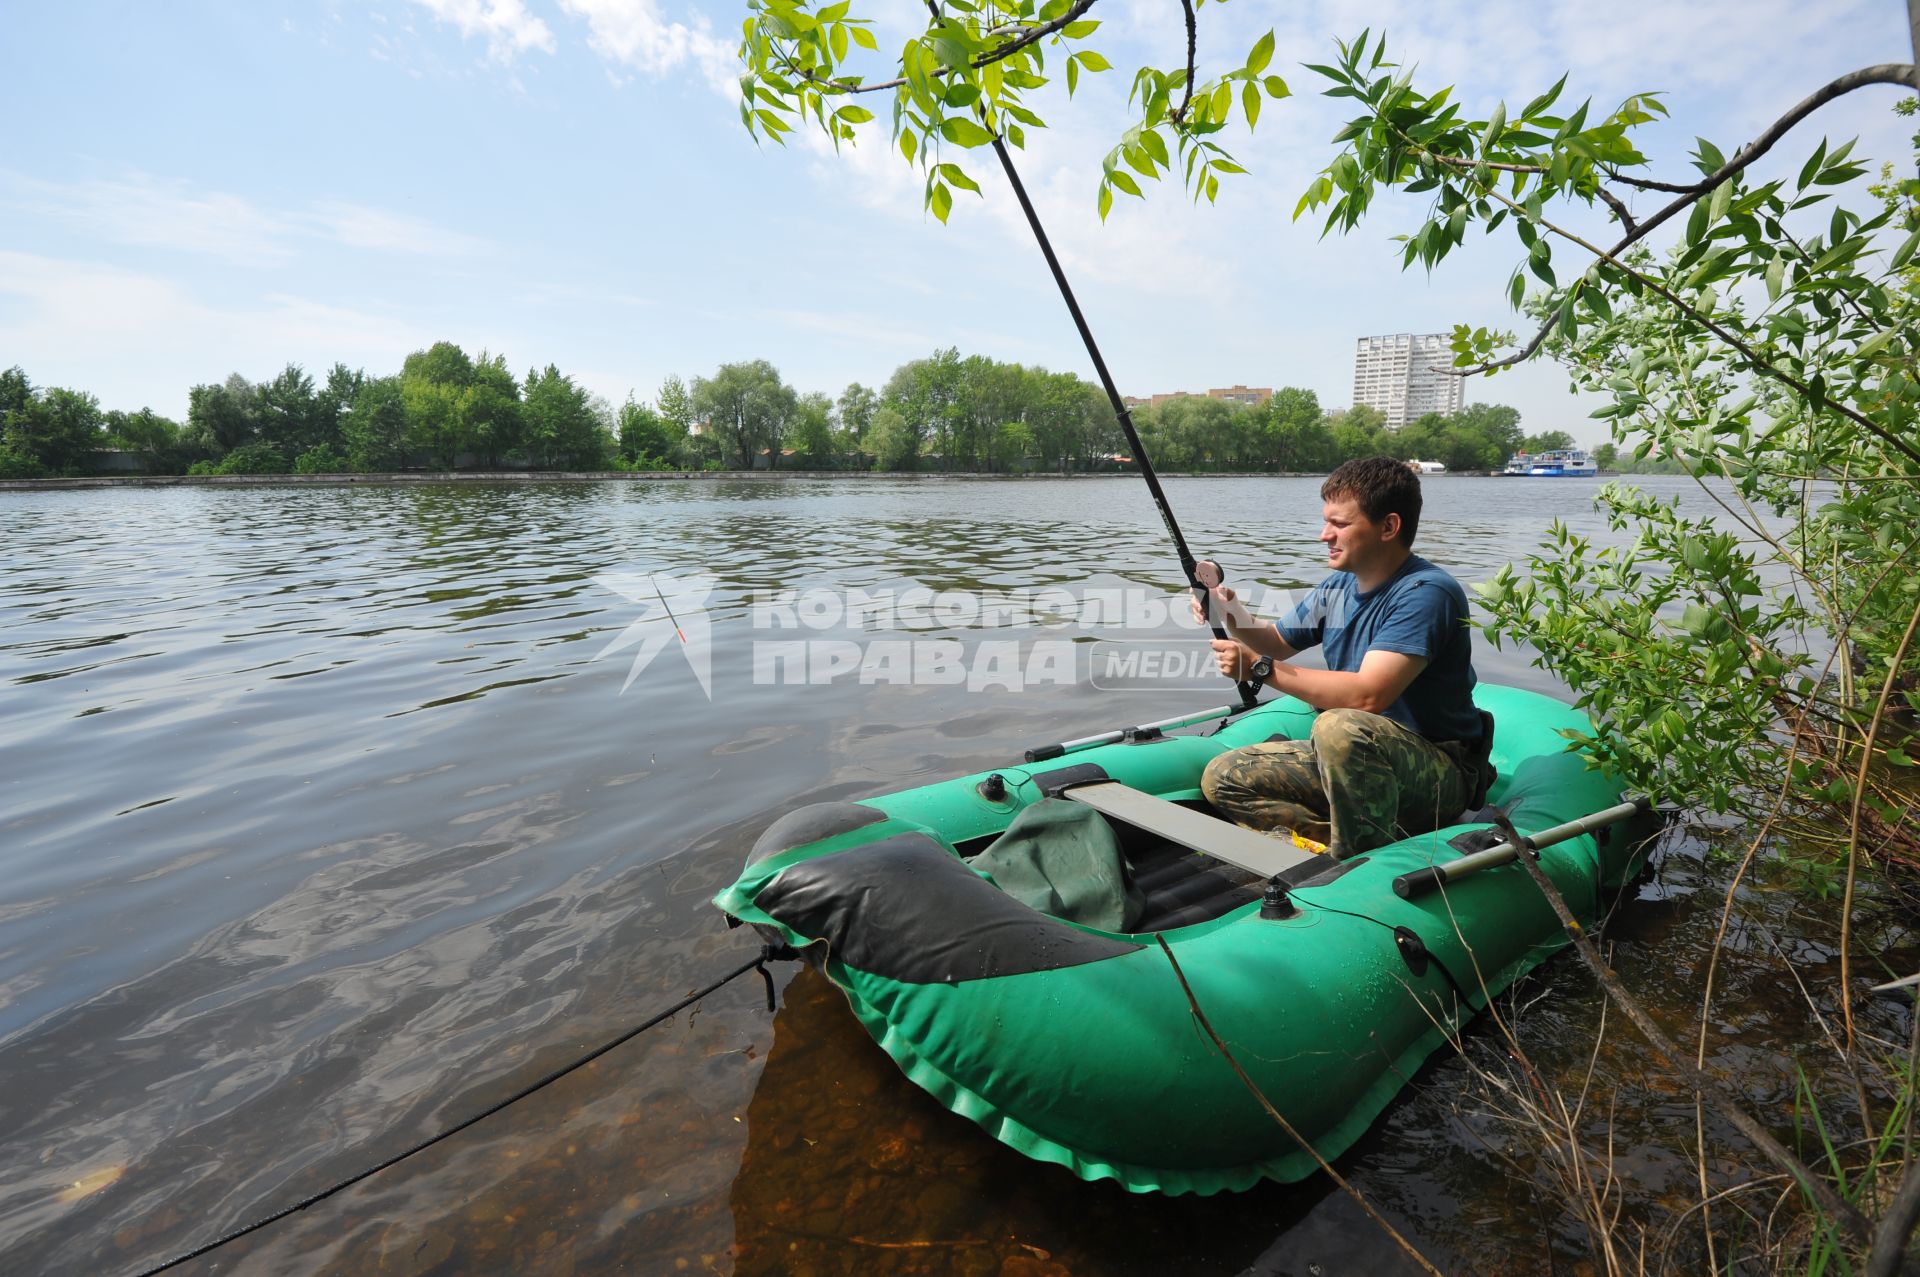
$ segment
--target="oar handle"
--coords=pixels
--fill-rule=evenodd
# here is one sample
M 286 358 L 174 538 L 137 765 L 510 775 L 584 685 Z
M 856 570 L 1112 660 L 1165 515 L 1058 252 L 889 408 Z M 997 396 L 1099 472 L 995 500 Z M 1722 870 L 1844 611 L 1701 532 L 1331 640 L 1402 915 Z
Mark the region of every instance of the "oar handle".
M 1393 882 L 1393 889 L 1402 899 L 1413 900 L 1483 870 L 1511 863 L 1523 852 L 1530 854 L 1548 846 L 1607 827 L 1653 809 L 1651 800 L 1641 795 L 1630 800 L 1531 835 L 1523 836 L 1443 864 L 1432 865 L 1397 876 Z
M 1154 722 L 1033 748 L 1025 751 L 1025 761 L 1030 763 L 1045 761 L 1101 745 L 1117 743 L 1129 739 L 1147 739 L 1164 731 L 1189 726 L 1215 718 L 1230 718 L 1244 712 L 1249 706 L 1242 704 L 1217 707 Z

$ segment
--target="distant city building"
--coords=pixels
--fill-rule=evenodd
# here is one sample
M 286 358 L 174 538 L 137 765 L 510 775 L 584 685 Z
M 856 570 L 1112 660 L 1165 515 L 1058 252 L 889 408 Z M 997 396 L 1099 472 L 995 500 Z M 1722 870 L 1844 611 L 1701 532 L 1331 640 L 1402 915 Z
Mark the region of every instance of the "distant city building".
M 1232 387 L 1210 389 L 1205 393 L 1205 397 L 1252 406 L 1263 405 L 1273 397 L 1272 388 L 1251 388 L 1244 385 L 1236 385 Z M 1148 398 L 1123 396 L 1123 403 L 1130 408 L 1149 407 L 1154 408 L 1173 400 L 1197 397 L 1193 392 L 1179 391 L 1155 394 Z
M 1360 337 L 1356 344 L 1353 397 L 1355 404 L 1365 404 L 1384 412 L 1388 426 L 1396 429 L 1431 412 L 1450 417 L 1463 409 L 1464 379 L 1442 371 L 1452 366 L 1452 351 L 1448 334 L 1400 334 Z

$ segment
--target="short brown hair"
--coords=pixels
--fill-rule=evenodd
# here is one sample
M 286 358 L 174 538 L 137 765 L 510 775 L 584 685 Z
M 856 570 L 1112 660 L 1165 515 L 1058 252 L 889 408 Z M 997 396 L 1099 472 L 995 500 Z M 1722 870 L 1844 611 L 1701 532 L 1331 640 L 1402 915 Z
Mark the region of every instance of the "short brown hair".
M 1418 527 L 1422 505 L 1420 480 L 1407 463 L 1385 456 L 1371 456 L 1347 461 L 1334 470 L 1323 483 L 1320 494 L 1323 501 L 1345 498 L 1353 498 L 1369 520 L 1379 523 L 1390 513 L 1399 514 L 1401 521 L 1401 542 L 1410 549 Z

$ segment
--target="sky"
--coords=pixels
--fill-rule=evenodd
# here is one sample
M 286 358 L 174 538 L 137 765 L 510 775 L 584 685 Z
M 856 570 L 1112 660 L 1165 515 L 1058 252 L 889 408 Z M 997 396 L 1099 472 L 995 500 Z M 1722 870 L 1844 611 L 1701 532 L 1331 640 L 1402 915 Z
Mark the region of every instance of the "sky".
M 735 48 L 743 7 L 725 0 L 114 0 L 1 0 L 0 366 L 98 395 L 102 406 L 185 417 L 190 386 L 236 373 L 263 381 L 293 362 L 320 376 L 336 361 L 380 375 L 438 339 L 504 356 L 516 372 L 551 363 L 615 404 L 741 359 L 767 359 L 802 393 L 883 384 L 897 365 L 942 347 L 1092 376 L 1092 367 L 988 151 L 955 155 L 981 182 L 944 227 L 921 209 L 921 182 L 875 125 L 837 156 L 820 138 L 757 146 L 738 123 Z M 1346 238 L 1290 216 L 1348 114 L 1301 63 L 1332 60 L 1333 42 L 1373 27 L 1428 88 L 1450 83 L 1472 114 L 1523 102 L 1569 71 L 1568 97 L 1608 111 L 1630 92 L 1661 90 L 1674 118 L 1638 135 L 1656 176 L 1682 179 L 1695 134 L 1732 150 L 1831 77 L 1870 63 L 1911 60 L 1904 7 L 1893 0 L 1723 0 L 1622 8 L 1563 0 L 1439 5 L 1408 0 L 1231 1 L 1200 9 L 1201 75 L 1237 65 L 1263 31 L 1276 30 L 1274 65 L 1296 96 L 1267 104 L 1256 132 L 1223 135 L 1251 176 L 1227 180 L 1212 207 L 1163 182 L 1099 222 L 1094 203 L 1100 158 L 1130 122 L 1125 90 L 1137 66 L 1176 66 L 1184 37 L 1172 0 L 1102 0 L 1092 41 L 1116 69 L 1044 91 L 1031 103 L 1049 123 L 1016 158 L 1123 394 L 1235 385 L 1309 387 L 1329 409 L 1350 403 L 1354 339 L 1365 334 L 1521 324 L 1503 300 L 1513 241 L 1474 238 L 1432 275 L 1401 271 L 1393 235 L 1419 226 L 1420 197 L 1388 197 Z M 1895 89 L 1876 86 L 1831 104 L 1778 147 L 1761 174 L 1794 169 L 1822 136 L 1859 137 L 1862 154 L 1911 162 Z M 1466 399 L 1515 405 L 1528 432 L 1563 428 L 1585 443 L 1605 438 L 1561 373 L 1544 363 L 1468 385 Z M 897 51 L 921 9 L 888 0 L 854 8 Z

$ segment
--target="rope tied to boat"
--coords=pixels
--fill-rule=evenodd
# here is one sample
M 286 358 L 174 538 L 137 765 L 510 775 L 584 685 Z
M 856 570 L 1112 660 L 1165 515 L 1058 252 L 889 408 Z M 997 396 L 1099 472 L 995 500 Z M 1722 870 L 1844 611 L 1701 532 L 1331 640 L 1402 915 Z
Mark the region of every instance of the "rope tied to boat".
M 135 1277 L 153 1277 L 211 1252 L 321 1202 L 469 1128 L 519 1102 L 593 1062 L 714 993 L 749 971 L 758 971 L 764 981 L 768 1013 L 777 1010 L 776 986 L 766 963 L 799 957 L 789 945 L 781 942 L 763 943 L 759 953 L 719 978 L 634 1027 L 549 1072 L 497 1102 L 383 1160 L 275 1212 L 229 1232 L 194 1249 L 140 1271 Z

